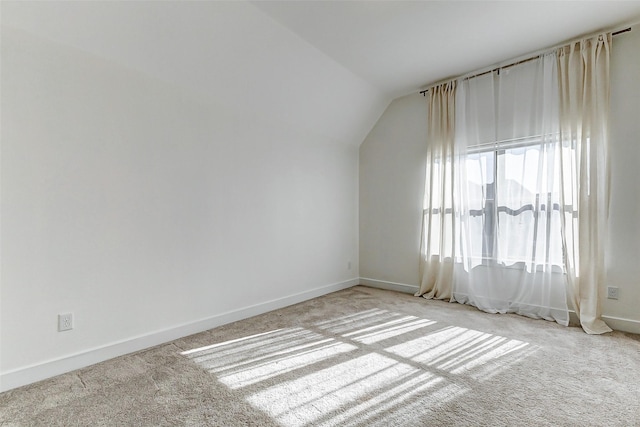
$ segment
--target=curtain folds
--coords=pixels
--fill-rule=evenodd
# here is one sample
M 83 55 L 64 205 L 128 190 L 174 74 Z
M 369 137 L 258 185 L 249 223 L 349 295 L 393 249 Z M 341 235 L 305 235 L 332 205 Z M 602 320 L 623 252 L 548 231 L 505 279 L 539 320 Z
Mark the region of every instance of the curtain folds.
M 608 211 L 608 151 L 609 57 L 611 34 L 571 44 L 534 59 L 472 78 L 449 82 L 429 89 L 427 169 L 423 215 L 420 267 L 421 282 L 417 296 L 467 303 L 494 314 L 510 312 L 555 321 L 564 325 L 569 324 L 569 303 L 573 305 L 586 333 L 602 333 L 611 331 L 600 318 L 599 298 L 605 282 L 604 249 Z
M 450 299 L 452 295 L 454 247 L 453 236 L 455 232 L 451 214 L 454 203 L 454 178 L 457 171 L 456 150 L 454 142 L 455 122 L 455 104 L 456 82 L 452 81 L 432 88 L 428 91 L 428 132 L 427 165 L 421 246 L 420 270 L 421 284 L 416 296 L 422 295 L 426 298 Z
M 604 247 L 606 240 L 609 198 L 608 113 L 609 109 L 609 62 L 611 43 L 611 33 L 570 44 L 557 51 L 560 95 L 560 133 L 562 144 L 564 192 L 563 206 L 572 207 L 565 210 L 563 225 L 563 240 L 570 296 L 583 329 L 589 334 L 598 334 L 612 331 L 601 319 L 599 300 L 605 285 L 605 266 Z
M 453 299 L 492 313 L 513 313 L 555 321 L 568 326 L 569 319 L 566 290 L 566 279 L 563 273 L 561 230 L 560 172 L 557 67 L 555 54 L 548 54 L 503 70 L 463 81 L 458 89 L 456 144 L 466 154 L 459 178 L 460 205 L 459 264 L 454 279 Z

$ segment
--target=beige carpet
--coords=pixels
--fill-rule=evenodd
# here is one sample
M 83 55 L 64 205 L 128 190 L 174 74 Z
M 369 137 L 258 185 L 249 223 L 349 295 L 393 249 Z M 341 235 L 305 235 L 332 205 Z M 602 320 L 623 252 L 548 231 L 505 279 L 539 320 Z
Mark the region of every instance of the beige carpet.
M 603 336 L 589 336 L 577 328 L 511 315 L 490 315 L 467 306 L 427 300 L 402 294 L 359 286 L 246 320 L 0 394 L 0 426 L 196 425 L 247 426 L 640 426 L 640 337 L 616 332 Z

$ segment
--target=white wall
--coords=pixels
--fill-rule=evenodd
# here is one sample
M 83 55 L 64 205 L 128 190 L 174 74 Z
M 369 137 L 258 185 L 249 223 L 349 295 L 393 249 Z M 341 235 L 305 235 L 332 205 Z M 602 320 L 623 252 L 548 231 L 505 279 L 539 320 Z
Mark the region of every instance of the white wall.
M 5 0 L 1 2 L 3 26 L 10 25 L 68 46 L 89 52 L 176 85 L 201 100 L 267 119 L 356 146 L 360 144 L 388 103 L 378 90 L 358 77 L 249 3 L 241 1 L 183 1 L 179 0 L 115 2 L 110 0 L 25 2 Z
M 360 147 L 360 270 L 363 283 L 406 291 L 415 291 L 419 283 L 418 265 L 422 199 L 424 188 L 424 159 L 426 155 L 426 100 L 417 93 L 393 101 Z M 612 176 L 610 226 L 610 237 L 608 247 L 608 284 L 620 288 L 620 300 L 603 300 L 603 313 L 607 322 L 616 329 L 640 333 L 640 226 L 640 191 L 638 169 L 640 162 L 640 121 L 638 117 L 640 106 L 640 26 L 634 26 L 632 32 L 614 37 L 611 64 L 611 156 Z
M 422 212 L 426 158 L 426 137 L 427 105 L 423 96 L 417 93 L 393 101 L 366 138 L 360 148 L 360 273 L 362 283 L 376 285 L 372 280 L 418 286 L 418 267 L 421 225 L 420 220 Z
M 610 232 L 607 251 L 608 261 L 607 273 L 609 285 L 620 287 L 619 300 L 603 300 L 603 313 L 610 318 L 605 319 L 612 327 L 640 333 L 640 184 L 640 119 L 640 25 L 634 25 L 631 32 L 614 37 L 611 60 L 611 112 L 610 117 L 611 167 Z M 617 318 L 634 320 L 632 325 Z
M 385 103 L 370 87 L 248 5 L 204 4 L 214 20 L 231 19 L 233 31 L 207 40 L 205 54 L 216 54 L 221 74 L 195 76 L 189 80 L 192 65 L 187 58 L 184 70 L 172 62 L 180 49 L 166 50 L 167 67 L 182 70 L 171 76 L 152 62 L 163 55 L 138 50 L 138 62 L 127 60 L 129 40 L 134 46 L 149 31 L 162 29 L 142 17 L 156 2 L 99 3 L 102 17 L 91 22 L 70 16 L 67 7 L 87 7 L 81 2 L 56 3 L 63 11 L 43 2 L 2 8 L 2 90 L 0 354 L 0 391 L 177 337 L 358 283 L 358 147 L 368 123 L 374 123 Z M 258 38 L 282 49 L 248 69 L 244 55 L 252 52 Z M 57 314 L 72 311 L 76 328 L 66 332 L 57 332 Z M 130 20 L 135 11 L 141 28 L 126 27 L 130 37 L 123 36 L 121 22 Z M 95 38 L 96 48 L 79 45 L 83 31 Z M 340 119 L 333 128 L 327 125 L 341 112 L 352 117 L 351 125 Z M 46 33 L 46 26 L 65 28 L 66 34 Z M 192 27 L 178 19 L 174 24 L 187 34 Z M 309 85 L 308 99 L 290 89 L 299 89 Z M 309 114 L 312 118 L 298 123 L 298 114 Z M 291 70 L 298 57 L 308 61 Z M 237 36 L 242 28 L 252 36 Z M 163 38 L 148 47 L 154 51 Z M 35 24 L 51 20 L 43 29 Z M 282 65 L 282 75 L 272 74 Z M 181 42 L 195 42 L 185 35 Z

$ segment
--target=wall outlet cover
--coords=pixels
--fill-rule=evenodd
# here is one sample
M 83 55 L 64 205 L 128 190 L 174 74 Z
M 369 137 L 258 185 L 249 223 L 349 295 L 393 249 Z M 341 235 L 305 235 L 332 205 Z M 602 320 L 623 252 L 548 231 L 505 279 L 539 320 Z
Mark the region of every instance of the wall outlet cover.
M 66 313 L 62 314 L 58 314 L 58 331 L 65 331 L 73 329 L 73 317 L 72 313 Z

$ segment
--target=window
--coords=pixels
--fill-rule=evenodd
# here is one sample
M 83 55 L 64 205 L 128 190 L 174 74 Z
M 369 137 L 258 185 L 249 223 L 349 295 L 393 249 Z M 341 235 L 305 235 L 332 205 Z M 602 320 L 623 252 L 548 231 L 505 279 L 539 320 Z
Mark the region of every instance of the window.
M 564 48 L 502 68 L 434 86 L 429 91 L 427 170 L 420 266 L 421 282 L 417 295 L 468 303 L 490 312 L 515 312 L 568 324 L 567 294 L 571 295 L 583 327 L 588 333 L 602 333 L 610 330 L 599 318 L 598 291 L 605 277 L 603 232 L 606 228 L 608 202 L 607 109 L 610 34 L 574 43 Z
M 559 164 L 560 157 L 555 145 L 541 145 L 539 139 L 528 138 L 507 143 L 494 144 L 490 147 L 476 147 L 469 152 L 464 161 L 467 177 L 468 207 L 467 212 L 469 254 L 476 264 L 488 265 L 494 263 L 510 266 L 520 265 L 525 266 L 555 265 L 559 267 L 563 266 L 560 223 Z

